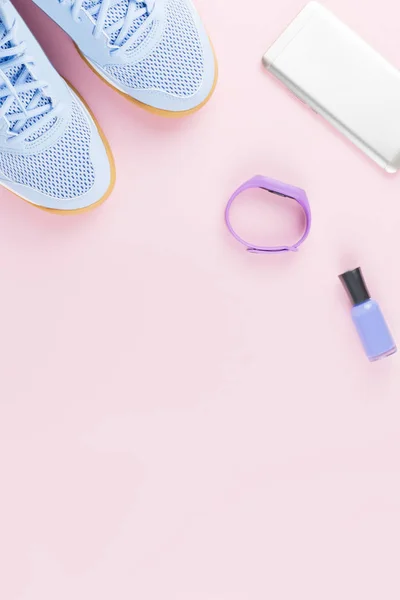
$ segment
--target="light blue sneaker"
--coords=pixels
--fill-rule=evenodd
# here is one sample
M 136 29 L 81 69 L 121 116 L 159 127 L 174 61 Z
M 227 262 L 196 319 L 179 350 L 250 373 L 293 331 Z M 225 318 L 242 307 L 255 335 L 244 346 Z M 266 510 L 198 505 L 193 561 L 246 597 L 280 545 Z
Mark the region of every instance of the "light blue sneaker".
M 191 0 L 32 0 L 40 7 L 71 36 L 83 57 L 95 72 L 112 86 L 130 98 L 155 112 L 179 116 L 193 112 L 205 104 L 213 92 L 217 77 L 217 66 L 211 43 Z
M 87 108 L 53 68 L 35 39 L 9 0 L 0 0 L 0 184 L 34 205 L 51 211 L 64 213 L 86 209 L 104 200 L 109 194 L 113 186 L 115 172 L 111 154 L 102 139 L 102 135 Z

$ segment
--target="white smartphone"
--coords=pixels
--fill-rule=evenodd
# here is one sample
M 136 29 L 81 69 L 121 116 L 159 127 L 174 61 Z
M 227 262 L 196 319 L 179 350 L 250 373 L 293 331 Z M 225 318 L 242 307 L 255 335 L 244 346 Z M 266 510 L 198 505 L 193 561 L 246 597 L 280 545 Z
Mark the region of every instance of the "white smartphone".
M 267 69 L 287 86 L 294 94 L 338 129 L 388 172 L 395 173 L 400 167 L 400 72 L 341 21 L 317 2 L 310 2 L 264 55 L 263 62 Z

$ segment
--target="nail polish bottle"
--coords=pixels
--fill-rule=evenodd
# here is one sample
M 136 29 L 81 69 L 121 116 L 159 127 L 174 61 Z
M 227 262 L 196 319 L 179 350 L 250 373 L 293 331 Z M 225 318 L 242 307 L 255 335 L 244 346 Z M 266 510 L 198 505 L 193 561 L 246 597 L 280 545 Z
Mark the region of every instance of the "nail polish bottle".
M 390 332 L 380 308 L 377 302 L 371 299 L 360 268 L 341 274 L 340 278 L 353 304 L 352 313 L 352 318 L 361 340 L 366 354 L 370 361 L 375 361 L 393 354 L 398 350 Z

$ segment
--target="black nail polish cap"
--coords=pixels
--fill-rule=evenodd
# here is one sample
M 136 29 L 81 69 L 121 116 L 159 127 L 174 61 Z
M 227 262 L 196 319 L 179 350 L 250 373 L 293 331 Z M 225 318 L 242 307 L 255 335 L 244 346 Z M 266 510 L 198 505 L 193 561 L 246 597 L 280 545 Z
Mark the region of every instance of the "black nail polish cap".
M 346 272 L 339 276 L 339 277 L 345 288 L 354 306 L 362 304 L 370 299 L 370 295 L 364 279 L 360 268 L 359 268 Z

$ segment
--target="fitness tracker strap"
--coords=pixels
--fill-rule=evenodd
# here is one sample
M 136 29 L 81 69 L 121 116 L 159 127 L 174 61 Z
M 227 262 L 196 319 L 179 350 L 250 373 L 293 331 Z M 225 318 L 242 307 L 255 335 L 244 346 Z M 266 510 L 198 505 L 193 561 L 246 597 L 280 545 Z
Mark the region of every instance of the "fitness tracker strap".
M 240 186 L 233 194 L 229 200 L 225 212 L 225 219 L 227 227 L 236 240 L 245 246 L 248 251 L 254 253 L 270 253 L 295 252 L 307 238 L 309 234 L 311 226 L 311 212 L 309 202 L 305 191 L 301 189 L 263 176 L 257 175 L 252 178 Z M 230 219 L 230 213 L 231 207 L 236 198 L 243 192 L 252 188 L 260 188 L 282 197 L 294 199 L 303 209 L 305 216 L 305 230 L 300 240 L 291 246 L 274 246 L 276 247 L 260 246 L 249 243 L 239 236 L 233 228 Z

